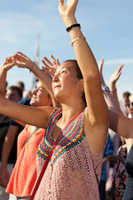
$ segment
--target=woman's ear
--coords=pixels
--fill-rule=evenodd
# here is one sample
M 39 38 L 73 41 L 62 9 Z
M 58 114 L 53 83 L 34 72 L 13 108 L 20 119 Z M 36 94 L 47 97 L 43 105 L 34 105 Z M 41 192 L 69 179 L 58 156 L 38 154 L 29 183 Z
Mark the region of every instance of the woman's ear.
M 80 91 L 84 92 L 84 83 L 83 79 L 79 79 L 78 88 L 79 86 Z

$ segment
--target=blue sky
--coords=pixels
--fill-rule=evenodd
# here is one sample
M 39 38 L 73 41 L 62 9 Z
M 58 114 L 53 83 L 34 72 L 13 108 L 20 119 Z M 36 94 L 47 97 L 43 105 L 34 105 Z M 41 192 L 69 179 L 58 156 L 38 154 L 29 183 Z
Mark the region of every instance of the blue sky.
M 13 0 L 0 0 L 0 63 L 1 65 L 6 57 L 13 54 L 18 51 L 21 51 L 33 60 L 35 56 L 35 48 L 38 34 L 40 35 L 39 40 L 39 56 L 40 60 L 39 65 L 41 68 L 41 59 L 45 56 L 49 57 L 52 53 L 54 56 L 59 58 L 60 62 L 71 58 L 75 58 L 73 50 L 69 36 L 61 19 L 58 12 L 58 0 L 25 0 L 21 1 Z M 133 0 L 124 1 L 126 0 L 79 0 L 76 15 L 78 21 L 81 25 L 82 30 L 95 56 L 98 63 L 102 57 L 105 61 L 104 68 L 104 76 L 107 84 L 111 75 L 120 64 L 125 64 L 120 78 L 117 84 L 118 93 L 120 100 L 122 97 L 122 93 L 127 90 L 133 93 L 133 89 L 132 85 L 133 81 L 132 75 L 133 71 Z M 21 80 L 25 82 L 26 89 L 30 89 L 31 85 L 32 75 L 27 69 L 19 69 L 16 66 L 8 72 L 7 80 L 9 85 L 16 84 L 17 81 Z

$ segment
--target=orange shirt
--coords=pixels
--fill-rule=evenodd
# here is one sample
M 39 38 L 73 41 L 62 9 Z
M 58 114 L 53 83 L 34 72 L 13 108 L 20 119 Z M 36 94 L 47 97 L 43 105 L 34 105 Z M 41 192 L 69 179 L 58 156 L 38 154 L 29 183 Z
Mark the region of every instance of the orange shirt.
M 30 196 L 35 182 L 36 180 L 37 173 L 36 170 L 36 150 L 40 142 L 44 135 L 45 131 L 44 129 L 39 129 L 35 132 L 24 146 L 23 148 L 23 145 L 25 141 L 30 135 L 30 134 L 27 130 L 27 129 L 29 125 L 26 125 L 26 126 L 23 130 L 19 135 L 18 138 L 17 155 L 17 159 L 8 184 L 6 190 L 7 193 L 10 193 L 16 196 L 22 197 L 26 196 Z

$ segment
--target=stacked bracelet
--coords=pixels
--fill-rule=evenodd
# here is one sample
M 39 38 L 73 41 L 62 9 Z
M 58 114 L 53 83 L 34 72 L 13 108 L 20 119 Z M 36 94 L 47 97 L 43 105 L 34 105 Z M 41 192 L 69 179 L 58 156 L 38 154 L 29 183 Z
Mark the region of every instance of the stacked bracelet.
M 82 36 L 76 37 L 76 38 L 72 40 L 71 44 L 73 47 L 73 44 L 77 41 L 81 39 L 86 39 L 83 35 Z
M 66 28 L 66 31 L 69 32 L 70 30 L 71 29 L 75 27 L 80 27 L 81 28 L 80 24 L 76 23 L 78 24 L 74 24 Z

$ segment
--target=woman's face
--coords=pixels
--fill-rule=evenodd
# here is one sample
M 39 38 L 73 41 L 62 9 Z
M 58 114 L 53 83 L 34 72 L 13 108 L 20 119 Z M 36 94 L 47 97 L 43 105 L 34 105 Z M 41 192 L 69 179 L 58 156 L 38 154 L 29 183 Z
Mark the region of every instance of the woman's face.
M 131 115 L 131 118 L 133 118 L 133 97 L 129 97 L 130 102 L 129 105 L 129 110 L 128 110 Z
M 41 106 L 52 105 L 52 103 L 51 98 L 46 90 L 43 86 L 41 82 L 39 80 L 36 85 L 36 87 L 34 91 L 32 93 L 32 97 L 30 103 L 31 105 L 36 106 Z
M 59 101 L 68 98 L 73 97 L 77 97 L 77 95 L 79 92 L 79 87 L 80 79 L 77 78 L 77 75 L 75 70 L 71 63 L 72 62 L 66 62 L 58 66 L 58 67 L 55 73 L 55 76 L 53 77 L 52 86 L 54 94 L 54 95 Z

